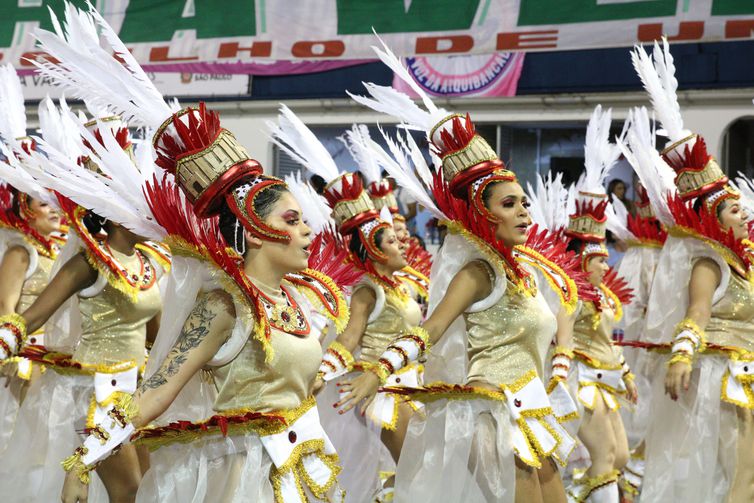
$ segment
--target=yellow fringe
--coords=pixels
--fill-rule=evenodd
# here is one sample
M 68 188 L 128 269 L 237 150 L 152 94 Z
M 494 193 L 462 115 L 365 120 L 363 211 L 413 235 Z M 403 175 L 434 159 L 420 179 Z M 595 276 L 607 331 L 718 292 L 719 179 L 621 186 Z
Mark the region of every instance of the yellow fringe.
M 579 302 L 577 285 L 558 264 L 551 261 L 535 250 L 525 246 L 517 246 L 516 249 L 524 256 L 519 256 L 520 260 L 527 263 L 540 270 L 548 283 L 557 294 L 563 306 L 568 314 L 573 313 L 577 307 Z M 565 294 L 555 280 L 550 276 L 550 272 L 546 269 L 551 268 L 566 283 L 568 291 L 572 293 L 569 299 Z M 543 264 L 548 267 L 546 268 L 541 265 Z

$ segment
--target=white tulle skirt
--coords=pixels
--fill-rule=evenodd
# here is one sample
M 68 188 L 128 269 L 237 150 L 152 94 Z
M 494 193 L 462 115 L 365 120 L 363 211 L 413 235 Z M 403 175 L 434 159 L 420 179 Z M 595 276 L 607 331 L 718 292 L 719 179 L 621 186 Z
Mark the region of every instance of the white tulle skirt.
M 512 503 L 515 497 L 515 462 L 509 413 L 504 403 L 490 400 L 442 400 L 425 405 L 426 419 L 416 414 L 410 423 L 396 474 L 395 502 L 441 501 L 446 502 L 485 503 L 489 502 Z
M 689 389 L 675 403 L 664 393 L 664 379 L 658 375 L 653 384 L 652 418 L 648 428 L 646 440 L 646 465 L 641 497 L 642 503 L 660 503 L 682 501 L 688 503 L 711 503 L 724 502 L 735 471 L 738 428 L 736 406 L 721 401 L 721 381 L 729 360 L 723 356 L 701 356 L 693 372 Z
M 7 462 L 2 463 L 0 469 L 0 492 L 7 501 L 30 502 L 59 502 L 65 476 L 61 461 L 70 455 L 82 442 L 84 438 L 79 432 L 84 431 L 87 411 L 94 389 L 92 376 L 82 375 L 60 375 L 49 368 L 32 386 L 18 412 L 16 424 L 3 457 Z M 109 500 L 100 479 L 95 474 L 90 485 L 88 502 L 93 503 L 105 503 Z

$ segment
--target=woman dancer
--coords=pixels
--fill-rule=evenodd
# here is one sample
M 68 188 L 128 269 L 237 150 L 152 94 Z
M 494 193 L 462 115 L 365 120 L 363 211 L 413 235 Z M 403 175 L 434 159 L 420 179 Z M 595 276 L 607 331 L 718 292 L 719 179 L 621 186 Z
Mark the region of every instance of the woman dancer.
M 753 424 L 750 382 L 754 313 L 751 308 L 754 291 L 751 280 L 750 256 L 747 250 L 747 216 L 741 205 L 739 192 L 733 188 L 713 157 L 708 154 L 704 140 L 685 129 L 677 102 L 673 60 L 666 42 L 655 44 L 652 59 L 639 47 L 632 54 L 634 65 L 648 92 L 669 144 L 660 155 L 637 135 L 629 135 L 624 153 L 636 159 L 640 175 L 659 218 L 667 226 L 669 235 L 661 254 L 648 304 L 646 335 L 648 343 L 665 345 L 672 350 L 664 382 L 657 378 L 653 392 L 652 415 L 646 439 L 646 465 L 641 500 L 645 502 L 676 501 L 701 502 L 748 501 L 754 498 L 752 463 Z
M 379 359 L 379 365 L 344 386 L 348 394 L 341 404 L 347 410 L 365 398 L 362 408 L 368 406 L 381 381 L 422 353 L 428 344 L 443 342 L 430 352 L 426 370 L 460 385 L 440 384 L 400 391 L 423 401 L 448 400 L 428 407 L 426 422 L 415 419 L 411 424 L 397 471 L 395 500 L 442 499 L 453 501 L 565 501 L 565 493 L 554 461 L 566 462 L 574 442 L 556 419 L 542 381 L 545 353 L 555 334 L 556 320 L 538 290 L 527 264 L 533 262 L 547 267 L 554 284 L 561 280 L 559 291 L 564 305 L 575 308 L 576 285 L 561 269 L 534 250 L 516 247 L 526 243 L 529 223 L 528 202 L 512 171 L 507 170 L 486 142 L 476 134 L 469 118 L 439 110 L 425 97 L 423 101 L 430 113 L 417 108 L 396 91 L 368 84 L 369 93 L 376 99 L 354 98 L 371 107 L 412 121 L 411 125 L 427 131 L 442 160 L 442 170 L 434 179 L 435 204 L 412 173 L 403 170 L 390 174 L 404 187 L 409 187 L 420 204 L 448 223 L 450 233 L 434 265 L 430 301 L 430 315 L 423 325 L 394 342 Z M 400 76 L 407 72 L 388 50 L 377 54 Z M 513 254 L 527 256 L 519 262 Z M 401 388 L 385 388 L 393 393 Z

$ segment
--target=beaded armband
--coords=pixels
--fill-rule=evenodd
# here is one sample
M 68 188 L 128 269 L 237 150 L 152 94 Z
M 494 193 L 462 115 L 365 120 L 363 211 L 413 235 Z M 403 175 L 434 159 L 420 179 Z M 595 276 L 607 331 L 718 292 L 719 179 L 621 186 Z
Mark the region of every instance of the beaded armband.
M 0 361 L 5 360 L 17 354 L 25 344 L 27 336 L 25 319 L 16 313 L 7 314 L 0 317 Z
M 696 353 L 704 351 L 706 340 L 704 333 L 695 322 L 690 319 L 686 318 L 679 323 L 675 329 L 675 333 L 672 344 L 672 356 L 668 363 L 670 365 L 677 362 L 685 362 L 692 365 Z
M 423 327 L 415 327 L 394 340 L 383 353 L 380 358 L 377 365 L 381 369 L 369 369 L 379 377 L 382 384 L 386 381 L 387 377 L 414 362 L 424 355 L 429 348 L 429 334 Z
M 318 376 L 326 382 L 341 376 L 351 371 L 354 363 L 354 359 L 350 351 L 337 341 L 333 341 L 326 350 L 323 356 L 318 372 Z
M 567 379 L 571 366 L 574 355 L 572 350 L 562 346 L 556 346 L 551 361 L 552 378 L 563 381 Z

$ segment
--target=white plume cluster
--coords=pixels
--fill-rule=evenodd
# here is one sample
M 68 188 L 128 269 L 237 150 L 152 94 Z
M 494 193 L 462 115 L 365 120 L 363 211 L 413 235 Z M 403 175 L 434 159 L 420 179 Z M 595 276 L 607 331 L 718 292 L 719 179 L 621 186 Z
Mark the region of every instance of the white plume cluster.
M 556 231 L 568 226 L 570 209 L 573 204 L 572 193 L 564 186 L 562 173 L 558 173 L 553 177 L 552 172 L 548 172 L 546 176 L 537 175 L 535 183 L 536 187 L 527 182 L 527 194 L 531 205 L 529 211 L 532 221 L 540 227 L 552 231 Z
M 27 125 L 26 118 L 24 100 L 21 82 L 15 70 L 12 65 L 7 64 L 0 66 L 0 137 L 9 145 L 15 148 L 17 138 L 26 136 L 26 129 Z
M 315 235 L 320 233 L 329 227 L 334 228 L 334 222 L 331 216 L 331 210 L 328 205 L 326 200 L 315 191 L 312 186 L 303 179 L 300 172 L 284 177 L 290 191 L 299 203 L 302 209 L 304 219 Z
M 620 150 L 617 145 L 610 141 L 611 109 L 603 110 L 601 106 L 597 104 L 587 126 L 585 148 L 585 171 L 577 183 L 578 190 L 596 194 L 605 194 L 604 181 L 620 156 Z
M 355 124 L 343 134 L 339 139 L 344 145 L 356 163 L 367 183 L 374 183 L 379 182 L 382 178 L 382 170 L 373 155 L 369 145 L 372 140 L 367 126 L 363 124 Z

